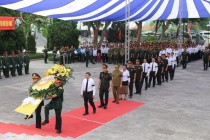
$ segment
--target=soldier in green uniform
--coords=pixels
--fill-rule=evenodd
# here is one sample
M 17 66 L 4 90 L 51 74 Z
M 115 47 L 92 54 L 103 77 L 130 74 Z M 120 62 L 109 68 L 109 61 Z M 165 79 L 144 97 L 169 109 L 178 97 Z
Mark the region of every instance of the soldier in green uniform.
M 3 71 L 5 78 L 8 78 L 9 76 L 9 69 L 10 63 L 9 59 L 8 54 L 7 52 L 4 52 L 4 57 L 3 55 L 2 61 Z
M 187 54 L 186 49 L 185 47 L 184 52 L 182 52 L 182 63 L 183 69 L 186 69 L 187 65 L 188 57 L 188 52 Z
M 25 74 L 30 74 L 29 71 L 29 67 L 30 59 L 28 55 L 28 51 L 25 51 L 24 60 Z
M 131 47 L 130 52 L 130 60 L 133 64 L 134 62 L 135 59 L 134 58 L 134 51 L 133 47 Z
M 164 65 L 162 61 L 160 56 L 158 56 L 157 61 L 158 66 L 157 77 L 156 75 L 157 79 L 157 85 L 161 85 L 161 77 L 164 71 Z
M 111 64 L 112 62 L 112 52 L 113 50 L 111 46 L 108 51 L 108 64 Z
M 72 46 L 71 45 L 70 52 L 70 63 L 73 62 L 74 64 L 74 54 L 75 48 Z
M 45 45 L 43 50 L 44 56 L 44 61 L 47 65 L 48 54 L 48 50 L 46 45 Z
M 57 59 L 57 49 L 58 48 L 54 47 L 53 52 L 53 59 L 54 65 L 56 63 Z
M 114 52 L 114 62 L 115 60 L 114 64 L 118 64 L 119 62 L 119 48 L 117 46 Z
M 207 46 L 205 49 L 205 52 L 204 52 L 202 60 L 203 60 L 204 70 L 207 70 L 208 68 L 208 60 L 209 54 Z
M 115 101 L 118 105 L 119 103 L 120 88 L 122 87 L 122 73 L 119 69 L 119 65 L 115 65 L 115 69 L 112 73 L 112 84 L 113 88 L 112 91 L 113 89 L 113 94 L 114 100 L 112 102 L 114 103 Z
M 121 65 L 124 65 L 125 63 L 125 50 L 123 46 L 122 46 L 119 51 L 120 51 L 120 59 Z
M 138 59 L 139 55 L 139 51 L 137 45 L 134 50 L 134 60 L 134 64 L 136 64 L 136 61 L 135 60 Z
M 136 59 L 136 65 L 134 66 L 136 74 L 135 83 L 136 93 L 133 94 L 140 94 L 141 96 L 141 91 L 142 87 L 141 82 L 143 74 L 142 67 L 140 64 L 140 60 L 138 59 Z
M 2 57 L 0 57 L 0 79 L 2 79 L 1 75 L 2 65 Z
M 55 110 L 56 120 L 55 129 L 57 130 L 56 133 L 59 134 L 63 131 L 61 130 L 62 122 L 61 113 L 62 109 L 63 97 L 64 89 L 62 87 L 62 81 L 60 77 L 55 77 L 55 82 L 56 90 L 55 94 L 54 94 L 51 96 L 47 96 L 47 99 L 52 99 L 49 104 L 48 103 L 45 107 L 45 119 L 43 123 L 42 121 L 42 125 L 47 125 L 45 124 L 49 123 L 49 110 L 53 109 Z
M 107 68 L 109 67 L 105 64 L 103 64 L 102 67 L 102 72 L 100 73 L 98 85 L 99 92 L 100 102 L 100 106 L 98 106 L 99 108 L 104 107 L 104 109 L 107 109 L 109 95 L 109 91 L 111 91 L 112 81 L 112 76 L 110 72 L 109 74 Z M 104 102 L 104 98 L 103 100 L 104 95 L 105 93 L 105 104 Z
M 135 69 L 132 64 L 132 61 L 130 60 L 129 59 L 128 64 L 127 70 L 129 71 L 130 75 L 130 79 L 129 92 L 129 97 L 132 98 L 133 94 L 133 83 L 135 83 L 136 77 L 136 73 Z
M 16 61 L 17 64 L 17 72 L 19 76 L 22 75 L 23 61 L 21 54 L 21 53 L 18 49 L 17 54 L 17 60 L 16 58 L 17 62 Z
M 116 48 L 114 47 L 113 46 L 112 50 L 111 54 L 112 52 L 112 57 L 111 57 L 113 65 L 114 63 L 115 65 L 115 52 Z
M 65 63 L 64 59 L 64 55 L 66 52 L 65 47 L 63 45 L 59 51 L 60 53 L 60 64 L 64 65 L 63 64 Z
M 10 61 L 10 70 L 12 77 L 16 76 L 16 74 L 15 74 L 17 63 L 16 65 L 17 59 L 17 57 L 15 57 L 14 52 L 14 51 L 11 52 Z

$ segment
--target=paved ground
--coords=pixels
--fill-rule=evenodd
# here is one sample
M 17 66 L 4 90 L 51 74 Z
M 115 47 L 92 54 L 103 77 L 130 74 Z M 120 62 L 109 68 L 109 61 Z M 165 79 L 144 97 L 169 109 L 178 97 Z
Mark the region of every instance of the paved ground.
M 117 139 L 126 140 L 210 140 L 210 93 L 209 95 L 210 88 L 210 71 L 203 71 L 202 63 L 200 62 L 194 62 L 188 65 L 186 71 L 180 68 L 177 68 L 174 81 L 169 81 L 161 86 L 157 86 L 146 91 L 144 89 L 141 96 L 136 94 L 132 99 L 133 100 L 146 103 L 143 106 L 120 117 L 76 139 L 79 140 L 113 140 Z M 23 115 L 16 113 L 12 113 L 15 108 L 20 105 L 22 100 L 26 97 L 28 88 L 31 82 L 31 75 L 22 75 L 24 76 L 5 79 L 0 80 L 0 113 L 1 111 L 0 121 L 7 123 L 24 124 L 28 125 L 32 124 L 36 121 L 32 119 L 25 121 Z M 87 69 L 83 63 L 76 63 L 71 65 L 75 70 L 74 75 L 76 79 L 70 81 L 65 87 L 65 96 L 63 112 L 64 112 L 83 106 L 83 101 L 80 97 L 80 88 L 81 82 L 84 77 L 84 73 L 88 71 L 92 72 L 92 76 L 96 81 L 98 78 L 101 64 L 92 65 Z M 43 137 L 38 135 L 30 136 L 23 134 L 19 135 L 8 133 L 4 135 L 0 134 L 0 140 L 63 140 L 64 138 Z M 45 70 L 54 64 L 45 64 L 40 60 L 38 61 L 32 61 L 30 67 L 30 73 L 36 72 L 42 75 Z M 113 65 L 110 65 L 108 69 L 113 70 Z M 54 112 L 52 110 L 50 116 L 54 116 Z M 95 100 L 99 99 L 97 95 Z

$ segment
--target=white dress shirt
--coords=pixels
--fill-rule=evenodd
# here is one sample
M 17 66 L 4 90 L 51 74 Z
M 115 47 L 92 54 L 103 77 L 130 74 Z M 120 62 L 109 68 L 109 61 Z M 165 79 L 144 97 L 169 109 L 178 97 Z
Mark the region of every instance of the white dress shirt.
M 87 92 L 93 91 L 93 95 L 95 95 L 95 83 L 93 79 L 91 78 L 89 78 L 88 81 Z M 87 79 L 85 78 L 82 83 L 81 90 L 81 95 L 83 95 L 83 93 L 86 89 L 86 87 Z
M 167 58 L 168 62 L 168 66 L 172 66 L 173 69 L 174 67 L 174 59 L 172 57 L 168 57 L 170 58 Z
M 122 70 L 123 75 L 122 80 L 122 81 L 126 81 L 130 82 L 130 73 L 127 69 L 124 71 Z
M 150 70 L 150 65 L 147 63 L 143 63 L 142 66 L 142 71 L 145 73 L 149 74 Z
M 97 56 L 97 49 L 94 49 L 93 52 L 93 56 Z
M 150 65 L 150 72 L 155 72 L 155 74 L 157 74 L 158 68 L 158 66 L 156 62 L 151 62 Z

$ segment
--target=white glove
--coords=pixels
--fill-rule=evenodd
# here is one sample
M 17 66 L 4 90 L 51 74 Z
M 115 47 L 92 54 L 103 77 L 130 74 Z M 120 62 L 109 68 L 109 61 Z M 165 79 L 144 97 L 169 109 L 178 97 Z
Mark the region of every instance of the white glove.
M 7 67 L 3 66 L 4 69 Z
M 10 66 L 10 68 L 14 66 L 10 65 L 9 68 Z
M 25 66 L 27 65 L 25 64 L 24 64 Z

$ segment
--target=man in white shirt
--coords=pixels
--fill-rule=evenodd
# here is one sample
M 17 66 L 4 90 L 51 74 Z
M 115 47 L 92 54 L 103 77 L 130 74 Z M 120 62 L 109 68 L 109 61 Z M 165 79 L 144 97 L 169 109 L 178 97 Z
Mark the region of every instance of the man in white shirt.
M 176 57 L 172 51 L 171 56 L 172 60 L 173 58 L 174 66 L 172 70 L 172 81 L 174 78 L 175 69 L 177 65 Z
M 101 50 L 102 58 L 102 62 L 105 63 L 105 56 L 106 50 L 105 45 L 102 45 Z
M 148 86 L 148 78 L 150 71 L 150 65 L 148 64 L 146 59 L 144 59 L 144 64 L 143 62 L 142 67 L 143 75 L 141 83 L 141 88 L 143 85 L 145 79 L 145 90 L 147 90 Z
M 174 68 L 174 61 L 169 52 L 168 54 L 168 58 L 167 56 L 168 64 L 168 71 L 170 76 L 170 80 L 174 80 L 171 78 L 173 78 L 172 71 Z
M 155 87 L 156 75 L 157 75 L 158 67 L 157 62 L 156 64 L 155 59 L 153 56 L 152 61 L 150 64 L 150 73 L 149 78 L 150 76 L 149 81 L 149 86 L 147 87 L 150 87 L 152 79 L 153 79 L 153 87 Z
M 90 104 L 91 105 L 93 110 L 93 114 L 97 113 L 96 112 L 96 108 L 95 105 L 93 101 L 95 94 L 95 83 L 93 79 L 89 77 L 92 75 L 88 72 L 85 74 L 85 78 L 82 83 L 81 90 L 81 98 L 82 96 L 84 100 L 85 110 L 85 114 L 84 112 L 83 117 L 84 115 L 88 115 L 89 114 L 88 109 L 88 100 Z

